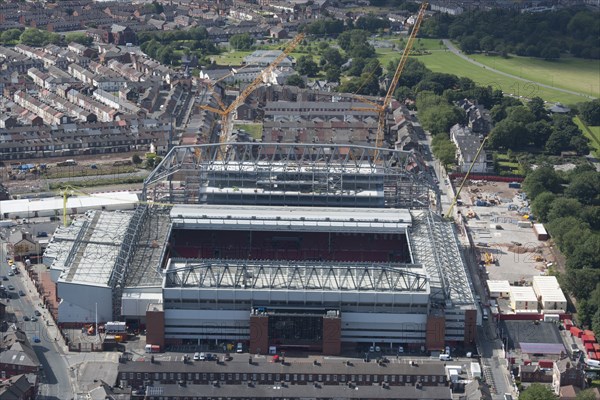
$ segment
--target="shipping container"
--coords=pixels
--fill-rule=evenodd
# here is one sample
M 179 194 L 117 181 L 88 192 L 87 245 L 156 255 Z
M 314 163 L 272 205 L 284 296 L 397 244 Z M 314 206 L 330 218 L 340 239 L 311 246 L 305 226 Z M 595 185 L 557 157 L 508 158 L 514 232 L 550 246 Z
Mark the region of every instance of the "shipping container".
M 595 337 L 587 335 L 582 335 L 581 338 L 584 344 L 587 343 L 594 343 L 596 342 Z
M 595 338 L 595 334 L 594 331 L 590 330 L 584 330 L 583 333 L 583 335 L 593 337 Z
M 597 356 L 595 352 L 588 352 L 588 359 L 597 360 L 598 360 Z
M 593 343 L 593 345 L 594 351 L 599 352 L 600 350 L 600 344 L 596 343 Z
M 578 328 L 573 326 L 572 328 L 571 326 L 570 332 L 574 337 L 581 338 L 583 331 L 582 330 Z
M 538 363 L 539 367 L 542 368 L 553 368 L 553 361 L 551 360 L 540 360 Z
M 543 241 L 547 240 L 549 239 L 549 235 L 545 228 L 543 224 L 533 224 L 533 228 L 538 240 Z
M 563 322 L 565 330 L 570 330 L 573 326 L 573 322 L 569 319 L 565 319 Z
M 509 182 L 508 185 L 509 188 L 517 189 L 521 188 L 521 184 L 518 182 Z
M 594 351 L 595 353 L 595 350 L 593 345 L 593 343 L 589 343 L 589 342 L 584 344 L 586 351 Z

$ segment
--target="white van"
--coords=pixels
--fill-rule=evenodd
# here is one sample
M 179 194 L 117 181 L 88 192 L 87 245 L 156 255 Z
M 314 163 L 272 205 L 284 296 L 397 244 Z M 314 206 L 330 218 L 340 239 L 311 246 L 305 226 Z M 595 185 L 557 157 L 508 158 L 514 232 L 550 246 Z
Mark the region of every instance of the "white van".
M 488 320 L 489 318 L 489 314 L 487 308 L 484 308 L 482 314 L 483 314 L 482 318 L 484 319 L 482 320 Z
M 451 361 L 452 359 L 450 355 L 448 354 L 440 354 L 439 356 L 439 360 L 442 361 Z
M 238 342 L 237 345 L 236 352 L 239 353 L 243 353 L 243 344 L 240 342 Z

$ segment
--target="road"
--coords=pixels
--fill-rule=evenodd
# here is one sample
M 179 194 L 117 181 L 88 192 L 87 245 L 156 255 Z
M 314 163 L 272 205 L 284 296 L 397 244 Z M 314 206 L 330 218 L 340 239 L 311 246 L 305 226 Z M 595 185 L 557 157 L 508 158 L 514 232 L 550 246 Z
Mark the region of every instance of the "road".
M 56 333 L 54 326 L 47 326 L 46 321 L 50 319 L 46 310 L 39 307 L 40 301 L 32 283 L 21 265 L 19 275 L 9 277 L 10 282 L 3 282 L 5 286 L 11 284 L 16 288 L 10 292 L 9 312 L 15 312 L 13 321 L 25 332 L 43 368 L 40 377 L 39 394 L 36 399 L 53 400 L 62 400 L 74 398 L 73 383 L 70 376 L 70 370 L 63 355 L 64 350 L 59 342 L 55 341 Z M 0 261 L 0 275 L 7 275 L 10 269 L 6 261 L 6 247 L 4 241 L 0 241 L 2 259 Z M 36 322 L 22 320 L 24 316 L 32 317 L 37 309 L 43 313 Z M 27 296 L 18 296 L 19 290 L 23 291 Z M 39 344 L 34 342 L 34 337 L 40 338 Z
M 558 91 L 569 94 L 580 96 L 591 99 L 595 99 L 595 97 L 586 94 L 564 89 L 549 85 L 544 84 L 536 81 L 530 80 L 495 69 L 476 61 L 462 53 L 461 51 L 452 44 L 450 40 L 444 39 L 443 41 L 446 46 L 451 52 L 465 60 L 475 65 L 495 73 L 514 79 L 529 83 L 532 83 L 541 87 Z

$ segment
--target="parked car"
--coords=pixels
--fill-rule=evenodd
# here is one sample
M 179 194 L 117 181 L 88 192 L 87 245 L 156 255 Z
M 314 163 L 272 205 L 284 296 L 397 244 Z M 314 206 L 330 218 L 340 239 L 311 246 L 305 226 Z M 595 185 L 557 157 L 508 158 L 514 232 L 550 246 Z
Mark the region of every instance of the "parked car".
M 29 321 L 31 319 L 27 316 L 23 316 L 23 320 L 25 321 Z
M 20 289 L 18 293 L 19 295 L 20 296 L 25 296 L 25 293 L 21 290 Z
M 199 360 L 201 361 L 205 361 L 206 360 L 206 356 L 204 352 L 201 352 L 199 356 Z
M 10 279 L 6 276 L 2 276 L 2 280 L 4 281 L 8 281 Z
M 200 353 L 198 352 L 196 352 L 193 357 L 193 360 L 198 361 L 200 360 Z
M 37 316 L 41 316 L 42 315 L 40 311 L 36 310 L 35 310 L 34 314 Z
M 33 316 L 29 319 L 33 322 L 35 322 L 39 319 L 37 317 Z
M 15 290 L 15 287 L 13 285 L 9 284 L 8 287 L 9 290 Z
M 40 343 L 41 341 L 41 339 L 39 337 L 35 336 L 34 335 L 33 340 L 35 343 Z

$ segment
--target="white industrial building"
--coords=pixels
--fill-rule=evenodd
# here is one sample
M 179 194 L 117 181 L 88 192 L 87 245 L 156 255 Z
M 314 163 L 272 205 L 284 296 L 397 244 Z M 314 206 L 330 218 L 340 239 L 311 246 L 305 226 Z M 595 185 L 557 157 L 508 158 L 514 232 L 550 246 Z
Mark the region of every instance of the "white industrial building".
M 532 286 L 542 307 L 542 311 L 545 313 L 566 313 L 567 309 L 567 300 L 555 276 L 534 276 Z
M 509 298 L 511 291 L 511 286 L 507 280 L 487 280 L 487 284 L 489 292 L 490 298 Z
M 8 200 L 0 202 L 0 217 L 3 219 L 11 219 L 62 216 L 64 204 L 62 197 Z M 113 193 L 90 194 L 89 196 L 72 196 L 67 199 L 67 212 L 69 215 L 74 214 L 82 214 L 89 210 L 122 210 L 133 209 L 139 201 L 138 194 L 127 192 L 115 192 Z
M 538 301 L 535 292 L 531 286 L 511 286 L 510 298 L 511 308 L 517 313 L 527 313 L 531 312 L 538 313 Z

